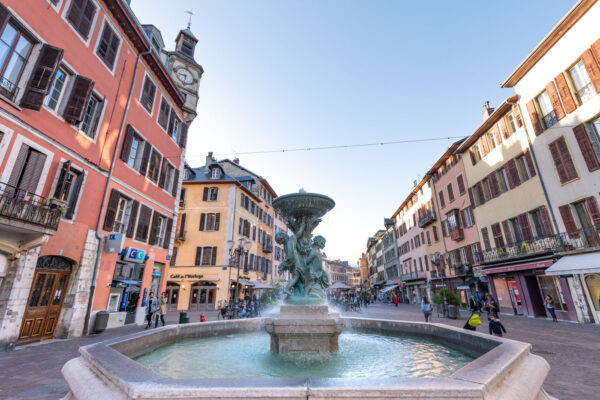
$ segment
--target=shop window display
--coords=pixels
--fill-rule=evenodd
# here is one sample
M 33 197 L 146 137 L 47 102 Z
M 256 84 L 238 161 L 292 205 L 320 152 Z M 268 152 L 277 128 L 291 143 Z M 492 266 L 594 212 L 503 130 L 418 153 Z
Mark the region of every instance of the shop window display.
M 553 276 L 537 276 L 538 280 L 542 294 L 543 299 L 548 295 L 554 300 L 555 309 L 558 311 L 568 311 L 564 295 L 559 281 L 557 277 Z

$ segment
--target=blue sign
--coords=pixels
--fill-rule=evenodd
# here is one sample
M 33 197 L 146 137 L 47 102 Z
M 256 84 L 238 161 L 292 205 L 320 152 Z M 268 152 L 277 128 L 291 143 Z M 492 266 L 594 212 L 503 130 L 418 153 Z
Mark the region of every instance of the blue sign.
M 152 276 L 155 277 L 159 277 L 161 276 L 161 272 L 152 272 Z
M 128 294 L 130 294 L 126 291 L 124 291 L 120 307 L 120 310 L 125 310 L 127 305 Z
M 145 250 L 137 249 L 132 247 L 128 247 L 124 256 L 123 257 L 124 260 L 133 262 L 138 263 L 143 263 L 145 254 Z
M 146 303 L 146 299 L 148 290 L 148 288 L 144 288 L 142 302 L 141 306 L 144 307 L 145 307 Z

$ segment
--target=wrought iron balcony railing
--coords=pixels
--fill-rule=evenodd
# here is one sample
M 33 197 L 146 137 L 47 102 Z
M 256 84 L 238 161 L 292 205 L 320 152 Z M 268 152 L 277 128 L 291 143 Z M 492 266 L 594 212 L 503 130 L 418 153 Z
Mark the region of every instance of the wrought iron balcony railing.
M 577 90 L 577 95 L 581 103 L 584 103 L 596 94 L 593 86 L 591 82 Z
M 5 77 L 0 77 L 0 94 L 1 94 L 7 98 L 12 101 L 14 100 L 18 92 L 18 86 L 14 83 Z
M 558 119 L 553 109 L 552 111 L 542 117 L 542 120 L 545 128 L 548 128 L 552 126 L 557 123 Z
M 468 263 L 464 263 L 462 264 L 458 264 L 453 266 L 455 276 L 459 276 L 472 275 L 473 271 L 472 266 Z
M 481 254 L 476 254 L 476 260 L 483 264 L 506 260 L 529 257 L 530 256 L 574 251 L 600 247 L 600 226 L 580 230 L 541 237 L 537 237 L 529 240 L 524 240 L 509 244 L 504 246 L 482 251 Z
M 426 279 L 427 275 L 426 271 L 413 271 L 406 273 L 402 274 L 402 280 L 406 281 L 420 279 Z
M 420 217 L 418 222 L 418 226 L 422 228 L 437 220 L 435 219 L 437 219 L 435 212 L 431 211 L 429 211 L 424 215 Z
M 48 199 L 9 185 L 0 182 L 0 217 L 4 217 L 13 220 L 40 226 L 44 228 L 57 230 L 62 214 L 63 203 L 53 199 Z

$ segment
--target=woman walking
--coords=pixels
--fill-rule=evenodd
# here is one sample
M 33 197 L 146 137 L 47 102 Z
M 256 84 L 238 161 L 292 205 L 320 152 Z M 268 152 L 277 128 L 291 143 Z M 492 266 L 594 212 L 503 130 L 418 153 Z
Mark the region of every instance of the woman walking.
M 497 319 L 499 311 L 499 306 L 497 302 L 495 300 L 492 295 L 487 295 L 487 299 L 485 305 L 486 310 L 488 314 L 488 321 L 490 321 L 492 315 L 496 317 Z
M 153 316 L 156 311 L 157 307 L 157 300 L 154 296 L 154 292 L 150 292 L 147 305 L 146 306 L 146 313 L 147 325 L 145 329 L 151 328 L 152 320 Z
M 395 307 L 398 307 L 399 301 L 398 297 L 394 294 L 393 295 L 392 300 L 395 305 Z
M 554 301 L 550 295 L 546 295 L 544 302 L 546 307 L 548 311 L 552 317 L 553 318 L 553 322 L 558 322 L 557 319 L 555 311 Z
M 166 315 L 167 309 L 167 293 L 163 292 L 161 296 L 158 300 L 157 305 L 155 324 L 155 328 L 158 328 L 159 318 L 163 326 L 165 326 L 165 322 L 164 317 Z
M 423 298 L 421 304 L 421 309 L 423 313 L 425 318 L 425 322 L 429 322 L 429 318 L 431 317 L 432 311 L 432 307 L 427 297 L 428 296 L 423 296 Z

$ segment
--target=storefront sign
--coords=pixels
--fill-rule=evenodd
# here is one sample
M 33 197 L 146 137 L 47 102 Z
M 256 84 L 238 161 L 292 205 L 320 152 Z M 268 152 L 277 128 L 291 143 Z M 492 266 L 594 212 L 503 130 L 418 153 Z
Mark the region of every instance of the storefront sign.
M 105 249 L 106 253 L 118 253 L 121 251 L 123 243 L 123 235 L 119 233 L 110 233 L 107 238 L 106 243 L 106 247 Z
M 171 279 L 199 279 L 203 278 L 203 275 L 197 274 L 170 274 L 169 277 Z
M 152 274 L 153 277 L 160 277 L 162 275 L 161 272 L 159 272 L 153 271 Z
M 126 248 L 126 253 L 123 257 L 123 260 L 138 263 L 143 263 L 144 261 L 145 251 L 131 247 Z
M 248 281 L 250 280 L 250 276 L 241 275 L 239 278 L 241 279 L 239 280 L 248 280 Z

